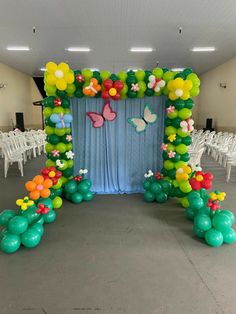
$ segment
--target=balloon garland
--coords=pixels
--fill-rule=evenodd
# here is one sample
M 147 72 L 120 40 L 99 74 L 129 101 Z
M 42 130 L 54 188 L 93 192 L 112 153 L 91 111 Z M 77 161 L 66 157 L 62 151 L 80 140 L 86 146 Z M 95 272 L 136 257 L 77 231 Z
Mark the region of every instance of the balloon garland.
M 47 62 L 44 79 L 47 98 L 43 100 L 45 124 L 45 132 L 47 136 L 46 152 L 47 156 L 46 167 L 42 169 L 41 173 L 25 184 L 26 189 L 30 195 L 17 200 L 18 211 L 7 209 L 0 214 L 0 224 L 3 228 L 0 234 L 0 247 L 4 253 L 15 253 L 22 245 L 29 249 L 38 245 L 44 232 L 44 224 L 52 223 L 56 218 L 56 210 L 62 206 L 62 197 L 76 204 L 94 199 L 91 190 L 92 182 L 84 177 L 88 171 L 82 168 L 79 174 L 74 177 L 73 162 L 73 150 L 71 128 L 72 117 L 70 107 L 70 97 L 101 97 L 107 101 L 111 99 L 116 100 L 131 98 L 139 98 L 164 95 L 168 96 L 166 103 L 165 136 L 161 148 L 163 152 L 163 170 L 154 174 L 150 169 L 145 175 L 145 180 L 143 186 L 145 191 L 144 196 L 145 201 L 163 203 L 167 201 L 169 197 L 177 197 L 184 208 L 187 219 L 192 220 L 194 224 L 193 231 L 198 238 L 204 238 L 208 245 L 217 247 L 225 243 L 230 244 L 236 241 L 236 233 L 232 227 L 235 220 L 233 213 L 228 210 L 220 210 L 221 203 L 225 197 L 225 193 L 216 190 L 207 195 L 206 190 L 211 188 L 213 177 L 211 173 L 205 173 L 196 165 L 192 166 L 188 165 L 189 158 L 188 147 L 192 142 L 191 133 L 193 129 L 192 110 L 194 103 L 190 97 L 199 95 L 200 79 L 189 67 L 182 72 L 173 72 L 165 68 L 157 68 L 151 70 L 122 71 L 114 75 L 107 71 L 92 71 L 88 69 L 72 71 L 66 63 L 56 64 L 52 62 Z

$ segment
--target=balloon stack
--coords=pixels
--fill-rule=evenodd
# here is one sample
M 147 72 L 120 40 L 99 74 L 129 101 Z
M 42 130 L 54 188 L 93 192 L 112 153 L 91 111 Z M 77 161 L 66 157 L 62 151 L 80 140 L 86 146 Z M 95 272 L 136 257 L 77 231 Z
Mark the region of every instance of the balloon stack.
M 90 180 L 89 179 L 85 179 L 83 175 L 77 175 L 79 176 L 76 176 L 72 179 L 67 182 L 64 187 L 64 194 L 65 198 L 73 203 L 78 204 L 82 202 L 83 201 L 91 201 L 93 198 L 93 194 L 90 189 L 91 189 L 92 184 Z M 86 169 L 80 169 L 80 174 L 81 174 L 82 171 L 86 171 Z M 86 173 L 88 172 L 83 172 Z
M 193 191 L 189 193 L 187 197 L 189 205 L 186 209 L 186 217 L 194 222 L 193 231 L 195 235 L 199 238 L 205 239 L 206 243 L 211 246 L 216 247 L 220 247 L 223 243 L 230 244 L 236 242 L 236 233 L 232 226 L 235 221 L 234 215 L 231 211 L 227 210 L 220 210 L 220 204 L 224 199 L 226 195 L 224 192 L 215 191 L 210 193 L 211 194 L 206 194 L 206 190 L 201 188 L 197 191 Z
M 152 202 L 156 201 L 158 203 L 164 203 L 167 201 L 169 194 L 171 190 L 171 183 L 167 180 L 162 179 L 162 177 L 160 173 L 158 173 L 154 175 L 150 169 L 145 175 L 145 179 L 146 178 L 143 184 L 143 187 L 145 191 L 144 194 L 144 200 L 147 202 Z
M 48 224 L 54 222 L 56 218 L 56 213 L 54 209 L 59 209 L 62 205 L 62 200 L 60 196 L 62 193 L 62 173 L 52 166 L 47 168 L 43 168 L 40 175 L 35 176 L 32 180 L 26 182 L 25 187 L 29 194 L 29 196 L 25 196 L 24 198 L 15 200 L 18 207 L 18 211 L 7 209 L 0 214 L 0 225 L 3 229 L 0 234 L 1 243 L 0 246 L 3 252 L 8 253 L 15 253 L 20 247 L 22 245 L 27 248 L 34 248 L 40 243 L 44 230 L 43 223 Z
M 4 210 L 0 215 L 0 226 L 3 228 L 0 234 L 1 244 L 0 243 L 1 249 L 4 253 L 14 253 L 19 249 L 21 245 L 27 248 L 33 248 L 37 246 L 40 242 L 42 236 L 44 232 L 44 223 L 48 224 L 54 222 L 56 217 L 56 213 L 53 208 L 53 204 L 51 198 L 39 198 L 35 203 L 27 197 L 22 200 L 18 200 L 18 204 L 21 203 L 21 205 L 18 211 L 13 210 L 9 209 Z M 23 210 L 20 208 L 26 208 L 27 208 Z

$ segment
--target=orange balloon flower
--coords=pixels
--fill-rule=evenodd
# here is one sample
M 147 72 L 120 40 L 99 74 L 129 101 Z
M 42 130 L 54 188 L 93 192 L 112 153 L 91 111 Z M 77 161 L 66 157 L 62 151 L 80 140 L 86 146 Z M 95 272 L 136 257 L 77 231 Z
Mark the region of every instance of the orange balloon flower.
M 94 97 L 101 89 L 101 85 L 99 85 L 97 79 L 93 78 L 90 79 L 90 83 L 89 85 L 84 87 L 83 90 L 83 94 L 86 96 Z
M 25 185 L 26 190 L 29 192 L 30 192 L 29 195 L 32 200 L 36 200 L 40 198 L 40 197 L 45 198 L 49 197 L 50 196 L 50 192 L 49 188 L 52 187 L 53 183 L 52 180 L 48 179 L 44 179 L 44 177 L 40 175 L 38 175 L 34 177 L 32 181 L 27 181 Z

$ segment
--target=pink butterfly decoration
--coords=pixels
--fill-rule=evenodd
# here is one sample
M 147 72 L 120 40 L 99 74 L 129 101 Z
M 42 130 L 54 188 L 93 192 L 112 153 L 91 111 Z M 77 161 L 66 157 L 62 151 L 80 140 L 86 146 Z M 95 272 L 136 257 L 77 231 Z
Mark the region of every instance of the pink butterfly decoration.
M 105 102 L 102 110 L 102 114 L 101 114 L 94 112 L 87 112 L 86 114 L 90 119 L 92 121 L 94 129 L 95 128 L 99 128 L 103 126 L 105 121 L 113 121 L 117 117 L 117 113 L 113 111 L 109 102 Z

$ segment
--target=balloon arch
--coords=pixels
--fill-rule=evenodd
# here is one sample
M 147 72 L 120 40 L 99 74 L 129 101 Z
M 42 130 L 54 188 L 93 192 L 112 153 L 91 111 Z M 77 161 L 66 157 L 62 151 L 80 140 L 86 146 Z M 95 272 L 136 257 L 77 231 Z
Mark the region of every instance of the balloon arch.
M 39 244 L 44 231 L 44 223 L 52 223 L 56 217 L 56 210 L 62 206 L 62 197 L 76 204 L 92 200 L 91 181 L 86 178 L 87 169 L 80 169 L 79 173 L 74 176 L 73 165 L 73 145 L 71 127 L 72 117 L 70 107 L 70 97 L 96 97 L 102 97 L 106 103 L 110 100 L 120 100 L 130 98 L 141 98 L 145 96 L 167 95 L 166 106 L 165 133 L 161 148 L 163 152 L 163 170 L 159 173 L 153 173 L 150 169 L 144 176 L 144 201 L 162 203 L 170 197 L 177 197 L 184 208 L 186 217 L 193 222 L 193 231 L 196 237 L 204 239 L 208 245 L 216 247 L 220 246 L 224 243 L 230 244 L 236 241 L 236 234 L 232 226 L 234 222 L 234 214 L 228 210 L 220 210 L 220 205 L 226 194 L 217 190 L 210 193 L 205 192 L 212 187 L 213 174 L 202 171 L 197 165 L 188 165 L 189 158 L 188 148 L 192 141 L 191 133 L 193 129 L 192 110 L 194 103 L 191 97 L 199 95 L 200 79 L 189 67 L 181 72 L 173 72 L 165 68 L 156 68 L 152 70 L 144 70 L 121 72 L 113 74 L 107 71 L 98 72 L 88 69 L 72 71 L 66 63 L 56 64 L 50 61 L 46 66 L 44 80 L 47 97 L 43 100 L 45 124 L 45 132 L 47 136 L 46 152 L 48 158 L 44 167 L 39 174 L 25 184 L 28 195 L 16 201 L 18 210 L 5 210 L 0 215 L 0 225 L 4 228 L 1 232 L 1 248 L 3 252 L 14 253 L 22 245 L 28 248 L 33 248 Z

